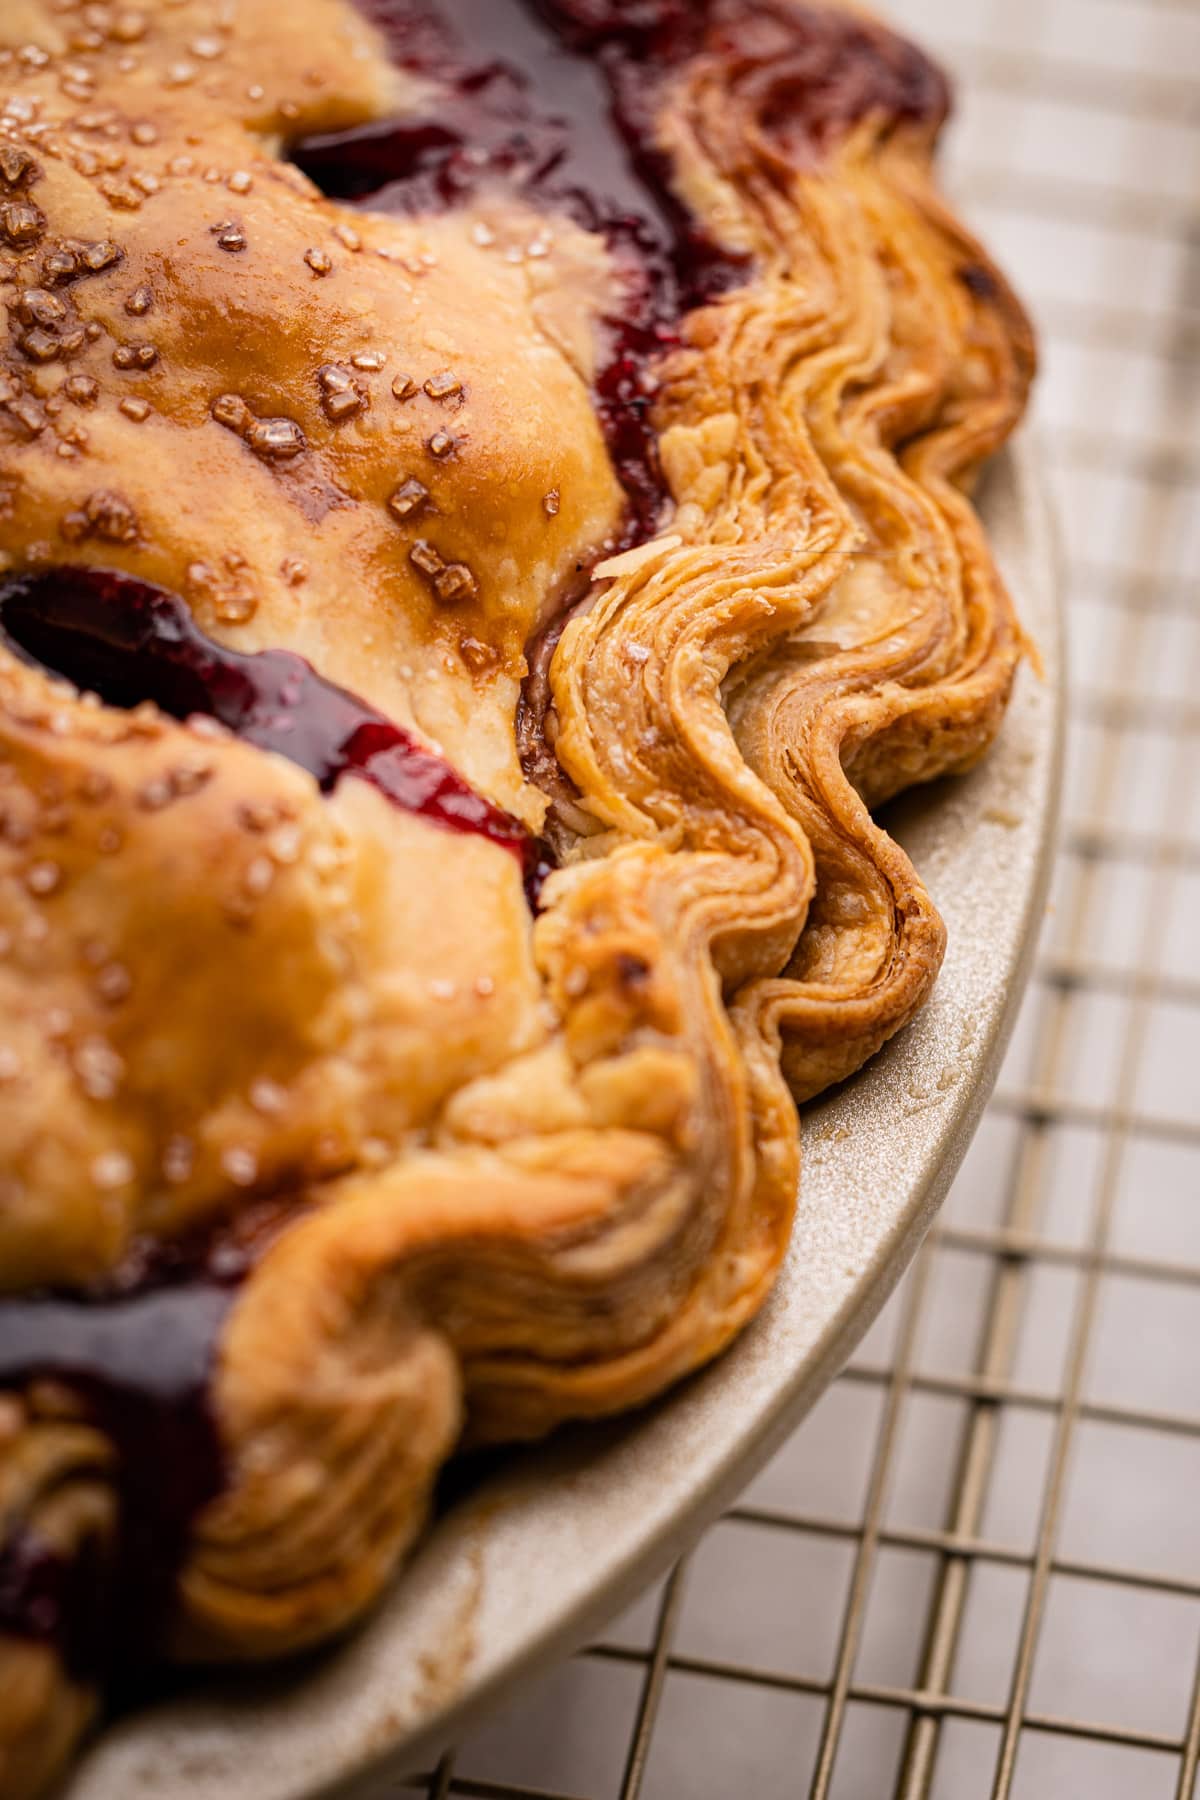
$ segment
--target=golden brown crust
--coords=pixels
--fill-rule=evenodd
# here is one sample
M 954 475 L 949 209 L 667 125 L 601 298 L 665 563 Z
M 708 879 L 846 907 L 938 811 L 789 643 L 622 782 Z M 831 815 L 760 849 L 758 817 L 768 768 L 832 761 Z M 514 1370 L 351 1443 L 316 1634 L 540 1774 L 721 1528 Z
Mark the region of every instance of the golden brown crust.
M 219 1341 L 212 1396 L 226 1479 L 187 1537 L 171 1639 L 178 1657 L 258 1657 L 320 1640 L 362 1612 L 419 1530 L 436 1472 L 459 1438 L 515 1439 L 646 1399 L 720 1350 L 763 1302 L 786 1244 L 798 1172 L 793 1104 L 857 1068 L 923 1003 L 940 965 L 944 930 L 918 875 L 870 812 L 899 788 L 971 765 L 998 729 L 1022 640 L 966 492 L 973 472 L 1017 422 L 1033 366 L 1028 327 L 1000 277 L 931 191 L 933 122 L 868 114 L 817 157 L 794 154 L 778 132 L 768 32 L 761 57 L 695 56 L 664 87 L 658 129 L 690 210 L 754 262 L 745 284 L 687 319 L 683 344 L 663 361 L 655 424 L 671 506 L 655 541 L 601 565 L 550 666 L 556 755 L 578 795 L 559 818 L 568 853 L 532 925 L 510 853 L 397 811 L 355 779 L 325 797 L 302 770 L 224 734 L 96 705 L 0 652 L 0 1287 L 76 1286 L 118 1268 L 135 1239 L 172 1240 L 268 1194 L 298 1207 L 238 1291 Z M 10 318 L 0 422 L 1 571 L 101 562 L 185 595 L 207 632 L 244 650 L 285 644 L 425 738 L 487 796 L 539 827 L 548 802 L 521 774 L 512 725 L 526 645 L 619 524 L 623 501 L 589 394 L 596 322 L 614 293 L 604 245 L 556 219 L 551 254 L 530 264 L 500 254 L 535 227 L 513 202 L 409 221 L 342 212 L 276 156 L 282 137 L 383 114 L 405 98 L 370 32 L 340 0 L 293 0 L 285 33 L 269 0 L 244 0 L 212 58 L 200 4 L 127 11 L 9 0 L 2 41 L 44 46 L 48 60 L 0 65 L 15 205 L 0 266 Z M 32 1531 L 69 1546 L 119 1530 L 110 1444 L 28 1390 L 0 1450 L 2 1542 Z M 65 1758 L 96 1702 L 46 1645 L 0 1641 L 0 1787 L 32 1795 Z M 419 535 L 471 578 L 447 600 L 408 554 Z M 92 245 L 99 268 L 55 287 L 46 258 Z M 90 85 L 71 76 L 72 32 L 91 30 Z M 406 480 L 421 483 L 420 517 L 389 502 Z

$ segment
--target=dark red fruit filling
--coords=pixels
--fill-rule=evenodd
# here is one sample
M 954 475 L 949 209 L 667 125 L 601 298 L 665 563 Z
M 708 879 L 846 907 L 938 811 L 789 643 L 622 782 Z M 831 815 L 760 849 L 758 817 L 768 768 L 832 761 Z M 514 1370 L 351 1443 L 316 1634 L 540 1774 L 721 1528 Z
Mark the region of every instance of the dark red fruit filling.
M 69 1386 L 116 1449 L 119 1529 L 115 1558 L 90 1545 L 68 1561 L 32 1534 L 19 1535 L 0 1550 L 0 1630 L 53 1642 L 78 1674 L 96 1666 L 100 1659 L 128 1665 L 156 1645 L 168 1615 L 174 1579 L 192 1519 L 222 1488 L 223 1462 L 207 1398 L 215 1343 L 233 1291 L 211 1279 L 115 1299 L 112 1294 L 8 1298 L 0 1302 L 0 1387 L 20 1387 L 30 1380 L 58 1379 Z
M 223 1457 L 209 1399 L 212 1362 L 221 1328 L 239 1285 L 294 1209 L 264 1201 L 214 1229 L 173 1243 L 135 1242 L 120 1268 L 102 1284 L 81 1292 L 0 1298 L 0 1388 L 20 1388 L 31 1380 L 59 1379 L 77 1395 L 88 1416 L 115 1446 L 119 1528 L 115 1548 L 85 1543 L 68 1559 L 30 1531 L 14 1533 L 0 1548 L 0 1631 L 55 1644 L 72 1672 L 84 1677 L 105 1666 L 110 1675 L 133 1676 L 159 1644 L 169 1619 L 175 1580 L 191 1522 L 224 1485 Z
M 395 806 L 451 830 L 483 836 L 517 856 L 532 874 L 538 851 L 521 823 L 480 796 L 446 763 L 355 696 L 323 679 L 298 654 L 280 649 L 239 654 L 216 643 L 200 630 L 183 600 L 118 572 L 63 566 L 46 573 L 18 578 L 0 590 L 0 639 L 20 658 L 48 669 L 115 707 L 131 707 L 147 699 L 177 719 L 200 715 L 216 719 L 242 740 L 285 757 L 311 773 L 324 793 L 331 791 L 345 774 L 369 781 Z
M 293 157 L 328 195 L 408 214 L 450 210 L 501 181 L 547 212 L 561 212 L 606 238 L 624 276 L 623 305 L 606 319 L 595 401 L 631 509 L 623 544 L 644 540 L 654 529 L 665 491 L 649 416 L 655 389 L 653 364 L 678 338 L 682 317 L 747 278 L 748 258 L 716 242 L 676 197 L 669 157 L 659 148 L 656 124 L 663 85 L 681 65 L 700 54 L 713 54 L 736 73 L 750 71 L 758 124 L 790 161 L 809 162 L 863 115 L 877 109 L 894 118 L 938 118 L 947 108 L 943 77 L 916 48 L 871 22 L 779 0 L 358 0 L 385 35 L 397 64 L 438 85 L 438 99 L 420 113 L 295 145 Z
M 68 1557 L 35 1532 L 17 1526 L 0 1546 L 0 1634 L 54 1646 L 67 1670 L 78 1679 L 86 1679 L 100 1667 L 109 1635 L 108 1618 L 113 1606 L 112 1563 L 104 1547 L 94 1540 L 84 1541 Z
M 538 9 L 519 0 L 363 0 L 364 9 L 383 28 L 398 63 L 439 85 L 439 96 L 427 112 L 298 144 L 293 157 L 327 194 L 406 214 L 448 211 L 502 181 L 544 211 L 559 212 L 607 239 L 622 275 L 622 306 L 606 319 L 595 400 L 614 464 L 631 504 L 625 544 L 652 534 L 665 490 L 649 415 L 654 393 L 651 363 L 678 341 L 681 316 L 745 278 L 746 258 L 724 250 L 702 230 L 671 193 L 669 163 L 652 144 L 649 92 L 662 78 L 648 66 L 636 82 L 628 50 L 615 58 L 598 52 L 560 6 Z

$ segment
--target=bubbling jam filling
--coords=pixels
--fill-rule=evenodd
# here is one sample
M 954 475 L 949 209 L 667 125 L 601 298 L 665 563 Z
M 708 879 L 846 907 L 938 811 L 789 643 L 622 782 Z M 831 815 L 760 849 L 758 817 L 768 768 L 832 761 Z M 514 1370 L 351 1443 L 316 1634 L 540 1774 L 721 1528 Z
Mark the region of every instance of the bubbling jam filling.
M 110 1589 L 109 1572 L 102 1549 L 93 1543 L 83 1544 L 68 1558 L 33 1531 L 15 1529 L 0 1546 L 0 1634 L 55 1646 L 69 1672 L 84 1677 L 99 1665 L 107 1593 Z
M 181 598 L 122 573 L 91 568 L 62 567 L 17 579 L 0 589 L 0 642 L 21 659 L 63 677 L 112 706 L 129 708 L 148 700 L 176 719 L 210 716 L 246 742 L 277 753 L 308 771 L 327 794 L 348 774 L 371 782 L 393 805 L 449 830 L 483 836 L 518 857 L 529 878 L 536 873 L 538 849 L 521 823 L 479 795 L 449 765 L 359 698 L 319 676 L 301 656 L 281 649 L 238 654 L 204 635 Z
M 738 286 L 751 272 L 747 254 L 717 241 L 680 201 L 656 125 L 665 86 L 689 60 L 709 55 L 753 82 L 751 98 L 764 137 L 778 146 L 781 163 L 793 167 L 823 155 L 859 119 L 875 110 L 893 119 L 939 119 L 949 107 L 944 78 L 916 47 L 869 20 L 780 0 L 357 0 L 381 31 L 397 64 L 434 85 L 437 99 L 403 117 L 298 143 L 292 156 L 327 195 L 406 215 L 447 211 L 499 186 L 606 238 L 620 277 L 622 305 L 604 318 L 594 401 L 630 511 L 621 549 L 652 536 L 666 496 L 651 417 L 657 359 L 680 342 L 683 316 Z
M 119 1518 L 115 1544 L 84 1542 L 69 1556 L 44 1540 L 33 1526 L 8 1533 L 0 1550 L 0 1632 L 54 1645 L 75 1675 L 85 1678 L 103 1665 L 119 1676 L 134 1676 L 158 1647 L 170 1616 L 175 1581 L 191 1522 L 224 1485 L 223 1458 L 208 1395 L 218 1336 L 241 1281 L 295 1209 L 266 1200 L 214 1229 L 170 1244 L 135 1242 L 121 1266 L 105 1282 L 79 1292 L 11 1296 L 0 1299 L 0 1388 L 20 1389 L 32 1381 L 60 1383 L 72 1393 L 83 1414 L 113 1445 Z
M 68 1558 L 30 1531 L 10 1539 L 0 1554 L 0 1631 L 56 1644 L 71 1670 L 84 1675 L 116 1651 L 115 1662 L 128 1666 L 155 1648 L 168 1614 L 174 1581 L 191 1521 L 222 1486 L 223 1464 L 208 1397 L 213 1352 L 232 1297 L 232 1288 L 215 1282 L 194 1282 L 119 1298 L 111 1294 L 7 1298 L 0 1303 L 0 1386 L 20 1388 L 30 1381 L 58 1381 L 71 1390 L 86 1416 L 113 1444 L 119 1517 L 115 1549 L 86 1544 Z
M 537 7 L 515 0 L 360 0 L 363 9 L 381 27 L 397 63 L 436 85 L 437 99 L 417 114 L 299 143 L 292 156 L 326 194 L 404 215 L 448 211 L 500 186 L 605 238 L 615 260 L 621 305 L 602 320 L 595 403 L 613 463 L 630 503 L 625 534 L 611 550 L 652 536 L 665 494 L 650 415 L 654 397 L 653 362 L 677 343 L 683 314 L 744 280 L 748 259 L 717 244 L 673 196 L 667 160 L 653 145 L 648 100 L 660 77 L 647 75 L 644 94 L 622 79 L 634 63 L 613 61 L 581 34 L 564 6 Z

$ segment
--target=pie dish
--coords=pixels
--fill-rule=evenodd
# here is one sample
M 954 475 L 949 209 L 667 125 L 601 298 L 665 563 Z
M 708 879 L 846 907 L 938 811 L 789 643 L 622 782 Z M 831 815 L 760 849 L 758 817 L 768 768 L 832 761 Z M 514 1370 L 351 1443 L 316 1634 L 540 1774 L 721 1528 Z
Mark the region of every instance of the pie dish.
M 997 732 L 1024 643 L 968 494 L 975 472 L 1018 422 L 1034 364 L 1028 324 L 1001 275 L 936 197 L 929 165 L 947 91 L 924 56 L 858 11 L 750 0 L 348 6 L 344 0 L 129 7 L 9 0 L 0 29 L 0 270 L 9 321 L 0 386 L 0 1302 L 0 1789 L 35 1795 L 60 1771 L 107 1698 L 135 1693 L 153 1664 L 263 1660 L 327 1640 L 370 1607 L 422 1527 L 438 1473 L 459 1444 L 509 1442 L 640 1404 L 715 1356 L 761 1308 L 786 1250 L 800 1173 L 795 1107 L 852 1074 L 921 1008 L 939 971 L 945 931 L 916 870 L 872 812 L 903 788 L 972 766 Z

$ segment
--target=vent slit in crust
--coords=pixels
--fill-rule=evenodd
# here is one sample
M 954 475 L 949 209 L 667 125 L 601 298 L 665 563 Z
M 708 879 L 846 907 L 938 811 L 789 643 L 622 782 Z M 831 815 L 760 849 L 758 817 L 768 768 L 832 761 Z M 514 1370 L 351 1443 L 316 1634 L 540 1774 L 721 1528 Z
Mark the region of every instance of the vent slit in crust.
M 479 796 L 444 762 L 360 700 L 319 677 L 303 658 L 282 649 L 239 655 L 204 636 L 181 599 L 115 571 L 64 567 L 0 587 L 0 641 L 24 660 L 60 676 L 112 706 L 129 708 L 148 703 L 177 720 L 212 719 L 243 741 L 285 757 L 312 775 L 322 792 L 328 792 L 347 774 L 367 780 L 392 804 L 453 831 L 479 834 L 513 853 L 531 873 L 540 855 L 521 824 Z

